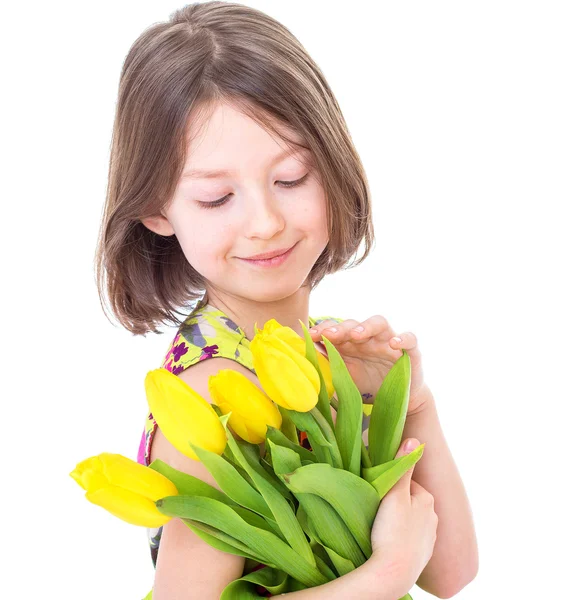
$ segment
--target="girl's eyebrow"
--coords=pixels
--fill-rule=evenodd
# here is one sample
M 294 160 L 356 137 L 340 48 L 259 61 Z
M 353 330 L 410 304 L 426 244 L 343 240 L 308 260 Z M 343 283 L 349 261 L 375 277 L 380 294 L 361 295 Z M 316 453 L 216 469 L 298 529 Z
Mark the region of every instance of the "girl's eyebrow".
M 228 170 L 215 170 L 193 169 L 182 174 L 181 179 L 213 179 L 232 175 L 233 173 Z M 291 152 L 290 150 L 286 149 L 275 156 L 269 164 L 270 167 L 287 156 L 293 156 L 308 150 L 305 148 L 301 148 Z

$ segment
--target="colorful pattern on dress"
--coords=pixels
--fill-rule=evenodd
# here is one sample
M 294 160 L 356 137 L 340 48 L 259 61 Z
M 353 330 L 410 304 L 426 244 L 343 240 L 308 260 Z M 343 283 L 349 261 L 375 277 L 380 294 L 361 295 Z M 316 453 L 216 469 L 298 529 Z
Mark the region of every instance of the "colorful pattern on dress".
M 250 350 L 250 342 L 242 329 L 220 310 L 208 304 L 203 299 L 198 301 L 193 310 L 179 328 L 169 347 L 161 366 L 174 374 L 178 374 L 193 364 L 215 357 L 222 357 L 237 361 L 255 374 L 252 354 Z M 157 425 L 152 415 L 149 411 L 139 445 L 137 460 L 140 464 L 149 466 L 152 442 Z M 152 562 L 155 569 L 163 527 L 146 529 Z M 316 319 L 309 317 L 309 326 L 312 327 L 329 318 L 339 323 L 344 320 L 330 316 L 323 316 Z M 304 432 L 300 432 L 299 443 L 310 450 L 311 448 Z M 255 566 L 244 570 L 244 575 L 266 566 L 262 563 L 258 564 L 254 561 Z M 273 596 L 262 586 L 257 586 L 259 594 L 268 597 Z M 246 559 L 246 567 L 252 564 Z

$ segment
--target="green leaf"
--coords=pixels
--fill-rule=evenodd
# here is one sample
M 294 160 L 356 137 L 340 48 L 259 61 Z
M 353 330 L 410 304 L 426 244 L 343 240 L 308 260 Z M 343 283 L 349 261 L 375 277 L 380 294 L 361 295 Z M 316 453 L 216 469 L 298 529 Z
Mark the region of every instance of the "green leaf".
M 306 432 L 313 451 L 319 462 L 332 464 L 332 460 L 329 452 L 326 452 L 327 448 L 331 446 L 330 442 L 326 440 L 320 427 L 311 412 L 302 412 L 286 409 L 281 406 L 281 411 L 288 416 L 299 430 Z
M 327 421 L 332 430 L 334 429 L 334 424 L 331 412 L 331 407 L 325 381 L 319 365 L 317 354 L 311 335 L 302 320 L 299 320 L 303 330 L 306 348 L 306 357 L 316 370 L 318 374 L 320 382 L 320 389 L 318 397 L 317 408 Z
M 237 503 L 267 517 L 272 518 L 272 512 L 261 494 L 248 483 L 229 462 L 226 461 L 223 457 L 196 445 L 190 444 L 197 455 L 216 480 L 218 484 L 227 495 Z
M 334 430 L 330 426 L 328 421 L 323 416 L 316 406 L 309 411 L 314 418 L 330 445 L 330 446 L 323 449 L 328 452 L 331 460 L 327 460 L 327 462 L 336 468 L 343 468 L 343 462 L 337 442 Z
M 223 492 L 203 481 L 195 477 L 173 468 L 160 459 L 157 459 L 148 466 L 166 477 L 177 487 L 179 494 L 204 496 L 216 499 L 222 501 L 227 504 L 236 504 L 233 500 Z
M 297 453 L 302 460 L 307 460 L 313 462 L 317 462 L 317 459 L 314 453 L 305 448 L 299 444 L 295 444 L 283 435 L 281 431 L 271 426 L 267 426 L 267 434 L 266 438 L 270 440 L 273 443 L 290 449 Z
M 425 444 L 422 444 L 408 454 L 392 461 L 390 461 L 391 465 L 383 472 L 370 482 L 377 491 L 381 500 L 386 494 L 410 468 L 418 462 L 422 456 Z M 365 469 L 364 480 L 369 481 L 371 473 L 366 472 L 370 469 Z M 377 467 L 373 467 L 375 470 Z
M 323 337 L 323 342 L 326 347 L 331 367 L 333 383 L 338 399 L 338 409 L 335 426 L 335 435 L 343 462 L 344 469 L 359 477 L 361 469 L 361 456 L 363 409 L 362 399 L 359 390 L 352 379 L 339 352 L 327 338 Z
M 286 409 L 281 407 L 282 411 L 289 416 L 299 430 L 306 432 L 308 437 L 310 434 L 317 442 L 321 446 L 329 447 L 331 445 L 325 438 L 322 431 L 311 412 L 302 412 Z
M 216 528 L 201 522 L 188 519 L 181 519 L 184 524 L 199 537 L 205 541 L 209 545 L 224 552 L 241 556 L 253 560 L 258 560 L 257 555 L 243 543 L 222 531 Z
M 366 559 L 355 539 L 348 527 L 331 504 L 316 494 L 297 492 L 295 495 L 308 518 L 308 525 L 314 533 L 311 537 L 317 539 L 320 544 L 333 550 L 341 557 L 352 563 L 352 569 L 365 563 Z
M 281 415 L 282 419 L 280 430 L 285 437 L 293 444 L 299 444 L 298 439 L 298 432 L 294 424 L 288 415 L 284 414 L 279 405 L 277 405 L 277 409 L 278 409 Z
M 284 497 L 292 501 L 293 497 L 292 495 L 286 487 L 274 474 L 273 470 L 270 468 L 267 469 L 262 461 L 262 458 L 260 454 L 260 449 L 257 444 L 253 444 L 244 440 L 238 440 L 238 446 L 242 452 L 250 466 L 267 481 L 276 487 Z M 265 451 L 267 447 L 265 442 Z
M 337 572 L 340 577 L 352 571 L 356 568 L 351 561 L 348 560 L 339 555 L 333 550 L 324 544 L 323 547 L 329 556 L 334 565 Z
M 281 477 L 285 474 L 290 473 L 301 466 L 300 456 L 293 450 L 275 444 L 267 438 L 267 445 L 269 445 L 272 458 L 274 471 L 277 476 Z
M 370 419 L 368 436 L 369 442 L 368 450 L 373 467 L 394 459 L 401 442 L 408 406 L 410 392 L 411 370 L 410 358 L 404 349 L 402 356 L 398 359 L 384 379 L 380 388 L 376 394 Z
M 370 483 L 348 471 L 341 469 L 336 469 L 326 464 L 318 463 L 303 466 L 284 476 L 284 481 L 293 493 L 309 493 L 317 495 L 327 502 L 334 508 L 356 540 L 366 559 L 370 557 L 372 552 L 370 536 L 373 523 L 380 501 L 377 491 Z
M 315 567 L 314 557 L 303 531 L 298 522 L 295 515 L 288 502 L 274 486 L 262 477 L 249 465 L 240 449 L 238 444 L 231 432 L 226 427 L 226 433 L 228 437 L 228 443 L 236 458 L 252 478 L 255 484 L 262 495 L 282 533 L 290 545 L 299 555 L 303 559 Z
M 334 571 L 334 567 L 327 552 L 317 538 L 313 530 L 309 526 L 308 522 L 309 522 L 308 516 L 300 504 L 297 511 L 297 517 L 303 529 L 310 539 L 310 544 L 316 559 L 319 570 L 330 579 L 338 578 L 338 574 Z
M 332 580 L 337 578 L 337 574 L 332 570 L 325 560 L 321 558 L 318 554 L 315 554 L 315 558 L 317 563 L 317 566 L 320 571 L 328 580 Z
M 305 585 L 312 587 L 326 583 L 327 579 L 317 568 L 273 533 L 264 530 L 250 525 L 235 512 L 233 508 L 210 498 L 178 495 L 166 497 L 156 501 L 156 505 L 159 511 L 169 516 L 201 522 L 212 526 L 235 538 L 250 548 L 260 561 L 267 565 L 284 571 Z
M 221 593 L 220 600 L 254 600 L 266 597 L 261 595 L 256 591 L 256 586 L 261 585 L 270 592 L 272 596 L 294 591 L 290 589 L 291 585 L 291 578 L 285 572 L 269 567 L 263 567 L 244 576 L 228 584 Z

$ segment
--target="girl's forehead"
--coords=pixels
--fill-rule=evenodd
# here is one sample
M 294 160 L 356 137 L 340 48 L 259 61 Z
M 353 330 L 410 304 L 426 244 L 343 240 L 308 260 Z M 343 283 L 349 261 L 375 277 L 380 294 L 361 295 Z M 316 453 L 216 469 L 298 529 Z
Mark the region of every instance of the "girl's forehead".
M 287 139 L 292 145 L 291 149 L 307 147 L 301 134 L 293 130 L 286 124 L 276 123 L 274 118 L 269 119 L 277 131 L 272 131 L 248 115 L 228 105 L 220 104 L 211 111 L 200 112 L 197 117 L 191 118 L 188 125 L 187 138 L 188 156 L 194 160 L 214 159 L 216 154 L 229 154 L 231 150 L 242 150 L 249 154 L 259 153 L 270 155 L 288 147 Z

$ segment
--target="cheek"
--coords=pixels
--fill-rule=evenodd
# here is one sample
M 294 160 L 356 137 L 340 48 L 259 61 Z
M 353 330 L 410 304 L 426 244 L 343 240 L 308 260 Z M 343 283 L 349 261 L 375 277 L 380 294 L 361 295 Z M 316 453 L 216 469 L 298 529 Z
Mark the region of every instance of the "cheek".
M 310 234 L 313 239 L 321 241 L 328 239 L 327 213 L 326 200 L 323 191 L 319 189 L 312 194 L 305 196 L 295 212 L 295 216 L 298 227 Z
M 229 227 L 222 223 L 215 222 L 210 223 L 203 218 L 181 220 L 181 225 L 175 229 L 178 240 L 187 260 L 194 269 L 204 274 L 217 263 L 224 259 L 231 247 L 232 233 Z

